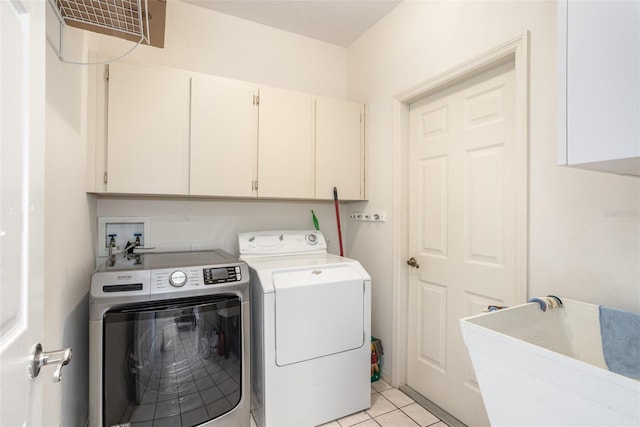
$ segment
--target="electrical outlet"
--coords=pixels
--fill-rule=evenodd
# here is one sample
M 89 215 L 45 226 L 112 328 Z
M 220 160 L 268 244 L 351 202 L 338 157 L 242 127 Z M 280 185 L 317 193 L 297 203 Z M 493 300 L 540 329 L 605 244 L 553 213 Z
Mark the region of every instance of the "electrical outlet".
M 349 214 L 349 218 L 352 220 L 357 221 L 382 222 L 386 222 L 386 216 L 385 212 L 377 211 L 372 213 L 367 212 L 363 213 L 362 212 L 352 213 Z
M 374 221 L 386 222 L 386 217 L 385 212 L 375 212 L 371 214 L 371 220 Z

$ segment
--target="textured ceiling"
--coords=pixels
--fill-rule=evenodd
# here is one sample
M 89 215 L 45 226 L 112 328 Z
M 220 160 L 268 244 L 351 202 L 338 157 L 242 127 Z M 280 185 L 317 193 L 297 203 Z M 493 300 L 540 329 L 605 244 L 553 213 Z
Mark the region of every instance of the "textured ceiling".
M 347 47 L 363 33 L 399 4 L 401 0 L 183 0 L 189 3 L 283 30 L 340 46 Z

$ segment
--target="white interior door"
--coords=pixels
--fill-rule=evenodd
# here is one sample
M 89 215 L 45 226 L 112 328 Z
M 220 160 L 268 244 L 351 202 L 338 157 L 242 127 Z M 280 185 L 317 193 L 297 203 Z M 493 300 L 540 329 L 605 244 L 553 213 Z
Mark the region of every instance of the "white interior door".
M 0 1 L 0 426 L 41 425 L 42 400 L 41 381 L 32 380 L 29 375 L 27 361 L 33 346 L 42 339 L 43 206 L 44 145 L 42 129 L 44 125 L 44 1 Z
M 490 305 L 513 305 L 518 295 L 515 263 L 516 245 L 516 174 L 523 172 L 516 170 L 515 129 L 514 123 L 515 97 L 514 61 L 510 61 L 410 105 L 410 226 L 409 249 L 419 268 L 412 268 L 409 284 L 409 306 L 407 384 L 466 424 L 472 426 L 489 424 L 475 378 L 459 328 L 458 319 L 478 312 Z

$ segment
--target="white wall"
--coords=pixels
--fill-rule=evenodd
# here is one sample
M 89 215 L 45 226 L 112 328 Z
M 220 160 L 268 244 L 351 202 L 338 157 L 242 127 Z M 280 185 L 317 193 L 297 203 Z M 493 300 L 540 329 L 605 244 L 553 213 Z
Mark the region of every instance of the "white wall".
M 45 311 L 44 348 L 50 350 L 71 346 L 73 353 L 71 363 L 63 369 L 63 381 L 54 385 L 50 380 L 51 370 L 43 380 L 46 401 L 42 419 L 48 425 L 81 426 L 86 418 L 88 399 L 88 301 L 89 278 L 94 266 L 93 242 L 97 231 L 95 220 L 95 197 L 86 194 L 86 136 L 85 100 L 83 86 L 85 75 L 83 68 L 61 63 L 51 48 L 47 46 L 46 60 L 45 195 Z M 82 37 L 67 40 L 67 49 L 72 52 L 82 52 Z
M 165 44 L 163 49 L 141 45 L 123 60 L 131 62 L 156 64 L 180 68 L 299 91 L 339 98 L 344 98 L 346 93 L 346 49 L 333 45 L 247 21 L 176 0 L 167 2 Z M 91 32 L 90 48 L 110 58 L 115 58 L 130 49 L 131 43 Z
M 393 97 L 465 61 L 529 30 L 530 34 L 530 124 L 529 296 L 552 294 L 640 311 L 640 179 L 556 166 L 556 4 L 550 1 L 405 1 L 348 48 L 348 96 L 368 103 L 369 183 L 368 209 L 391 211 L 394 196 L 392 188 Z M 389 376 L 393 353 L 392 312 L 394 281 L 392 273 L 391 247 L 393 222 L 400 219 L 392 218 L 385 224 L 352 224 L 349 231 L 350 256 L 360 260 L 373 276 L 373 334 L 382 339 L 385 346 L 385 374 Z
M 531 295 L 554 294 L 639 310 L 640 256 L 640 181 L 636 178 L 614 176 L 556 166 L 555 57 L 555 2 L 458 2 L 410 1 L 403 3 L 347 50 L 175 1 L 167 4 L 166 49 L 141 46 L 127 60 L 186 68 L 269 85 L 368 103 L 369 179 L 370 202 L 343 207 L 342 217 L 347 237 L 347 255 L 360 259 L 373 277 L 373 332 L 385 342 L 387 370 L 390 365 L 392 352 L 391 317 L 394 286 L 391 259 L 393 217 L 386 223 L 347 223 L 346 213 L 360 209 L 392 211 L 392 100 L 395 95 L 467 59 L 530 29 L 531 33 L 530 224 L 529 286 Z M 86 414 L 86 359 L 80 356 L 87 346 L 85 300 L 95 249 L 96 215 L 136 215 L 152 217 L 152 237 L 165 246 L 186 247 L 196 241 L 204 247 L 215 246 L 234 252 L 236 231 L 285 226 L 311 227 L 309 210 L 314 208 L 331 242 L 331 252 L 337 252 L 334 216 L 331 203 L 132 199 L 95 199 L 84 192 L 84 82 L 87 67 L 61 65 L 48 51 L 47 66 L 47 239 L 46 292 L 48 308 L 45 346 L 73 345 L 75 359 L 68 367 L 62 387 L 48 386 L 44 418 L 49 425 L 80 425 Z M 89 35 L 88 49 L 112 56 L 124 52 L 131 45 L 106 36 Z M 82 44 L 81 31 L 68 29 L 66 43 Z M 85 50 L 70 50 L 70 59 L 80 59 Z
M 283 88 L 337 98 L 344 98 L 346 93 L 346 49 L 223 14 L 179 1 L 169 1 L 167 5 L 167 15 L 164 50 L 141 45 L 128 56 L 123 61 L 161 65 L 191 70 Z M 193 242 L 203 247 L 219 247 L 237 253 L 237 231 L 299 227 L 312 228 L 310 209 L 314 209 L 320 219 L 322 230 L 328 233 L 331 251 L 337 252 L 337 235 L 332 203 L 320 202 L 287 203 L 263 201 L 258 202 L 240 201 L 171 199 L 167 200 L 149 199 L 133 200 L 109 198 L 98 202 L 98 216 L 127 216 L 138 215 L 151 217 L 151 236 L 155 245 L 164 249 L 190 249 Z M 99 53 L 102 59 L 116 57 L 132 45 L 114 38 L 92 33 L 89 37 L 88 49 Z
M 139 63 L 155 64 L 191 70 L 336 98 L 344 98 L 346 93 L 346 49 L 223 14 L 179 1 L 169 1 L 167 5 L 167 15 L 164 50 L 141 45 L 124 60 Z M 204 248 L 218 247 L 237 254 L 237 232 L 264 229 L 312 227 L 310 210 L 314 209 L 320 220 L 322 230 L 327 233 L 331 252 L 338 252 L 336 227 L 332 204 L 325 202 L 305 202 L 299 203 L 204 200 L 191 201 L 177 198 L 169 200 L 149 199 L 133 200 L 109 198 L 98 202 L 98 216 L 151 216 L 151 237 L 155 246 L 164 249 L 190 249 L 193 242 Z M 116 57 L 130 47 L 130 43 L 97 34 L 89 34 L 89 49 L 99 53 L 102 58 Z
M 296 229 L 313 229 L 311 210 L 313 209 L 318 219 L 321 230 L 328 240 L 329 252 L 339 254 L 339 246 L 333 201 L 299 201 L 274 201 L 270 202 L 245 200 L 231 201 L 192 200 L 130 199 L 117 199 L 105 198 L 98 200 L 98 211 L 100 216 L 135 216 L 150 217 L 150 242 L 144 243 L 163 250 L 191 250 L 194 243 L 204 249 L 218 248 L 238 256 L 237 234 L 241 232 L 265 230 Z M 345 209 L 343 205 L 341 216 L 343 239 L 346 232 Z
M 236 232 L 272 228 L 312 228 L 310 209 L 314 209 L 330 242 L 330 250 L 336 254 L 338 245 L 333 204 L 329 202 L 274 202 L 168 199 L 101 199 L 86 194 L 87 134 L 92 130 L 86 128 L 88 66 L 62 64 L 47 46 L 46 177 L 46 262 L 45 293 L 47 309 L 45 313 L 45 348 L 68 346 L 73 348 L 73 362 L 63 370 L 64 379 L 61 384 L 45 386 L 47 401 L 42 417 L 48 425 L 81 426 L 87 415 L 88 387 L 88 292 L 90 275 L 95 264 L 97 216 L 151 216 L 152 238 L 156 245 L 170 249 L 190 249 L 193 242 L 204 248 L 218 247 L 237 253 Z M 141 45 L 125 60 L 181 68 L 331 97 L 344 98 L 346 93 L 346 49 L 224 15 L 179 1 L 168 1 L 167 6 L 166 41 L 164 50 Z M 88 51 L 98 52 L 102 57 L 116 57 L 133 46 L 129 42 L 68 27 L 65 31 L 65 60 L 84 61 Z

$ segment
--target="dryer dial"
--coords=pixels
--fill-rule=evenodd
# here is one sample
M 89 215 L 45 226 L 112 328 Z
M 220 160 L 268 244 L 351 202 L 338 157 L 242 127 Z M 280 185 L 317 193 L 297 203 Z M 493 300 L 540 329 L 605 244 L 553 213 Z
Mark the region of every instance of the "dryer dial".
M 187 282 L 187 275 L 185 272 L 181 271 L 175 271 L 170 274 L 169 280 L 170 284 L 175 287 L 180 287 L 184 286 Z
M 307 234 L 306 236 L 306 240 L 309 245 L 314 245 L 318 243 L 317 236 L 314 234 Z

